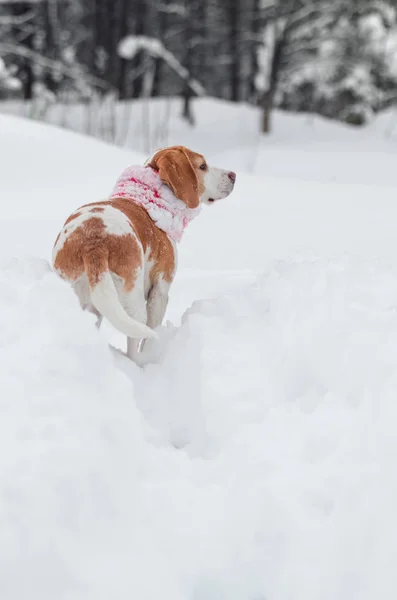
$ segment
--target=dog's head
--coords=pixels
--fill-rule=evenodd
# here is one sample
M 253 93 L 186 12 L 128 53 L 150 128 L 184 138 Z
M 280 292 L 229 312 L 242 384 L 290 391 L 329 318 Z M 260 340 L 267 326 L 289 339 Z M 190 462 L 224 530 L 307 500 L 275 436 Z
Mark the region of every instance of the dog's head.
M 227 197 L 233 190 L 236 178 L 235 172 L 209 167 L 203 155 L 194 152 L 183 146 L 173 146 L 157 151 L 147 164 L 158 172 L 162 181 L 171 188 L 175 196 L 184 202 L 190 208 L 197 208 L 200 202 L 208 204 Z

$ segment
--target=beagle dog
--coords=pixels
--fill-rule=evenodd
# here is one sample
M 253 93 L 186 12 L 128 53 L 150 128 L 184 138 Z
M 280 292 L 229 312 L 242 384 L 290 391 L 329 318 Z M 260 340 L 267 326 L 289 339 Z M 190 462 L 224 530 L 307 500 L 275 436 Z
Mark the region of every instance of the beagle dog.
M 161 325 L 167 306 L 169 290 L 175 275 L 177 262 L 177 246 L 188 223 L 199 213 L 202 203 L 211 203 L 227 197 L 233 190 L 236 178 L 235 172 L 209 167 L 204 157 L 182 146 L 174 146 L 160 150 L 143 166 L 133 166 L 126 169 L 117 182 L 109 199 L 82 206 L 67 219 L 55 242 L 53 250 L 53 267 L 62 278 L 71 283 L 83 309 L 95 313 L 98 318 L 98 328 L 104 316 L 119 331 L 127 336 L 127 357 L 138 362 L 140 340 L 156 337 L 154 329 Z

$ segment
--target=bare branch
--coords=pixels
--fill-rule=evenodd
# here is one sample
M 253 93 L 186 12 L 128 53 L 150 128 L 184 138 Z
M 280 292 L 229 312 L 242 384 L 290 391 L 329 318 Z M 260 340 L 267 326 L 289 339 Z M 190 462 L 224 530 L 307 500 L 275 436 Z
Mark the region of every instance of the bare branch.
M 317 2 L 304 6 L 297 10 L 293 10 L 289 13 L 286 28 L 286 33 L 289 33 L 308 21 L 312 18 L 317 18 L 323 14 L 328 22 L 333 20 L 338 13 L 341 5 L 340 0 L 334 0 L 331 12 L 325 16 L 323 7 Z
M 318 50 L 318 40 L 298 40 L 286 45 L 284 51 L 284 55 L 289 56 L 301 52 L 313 52 Z

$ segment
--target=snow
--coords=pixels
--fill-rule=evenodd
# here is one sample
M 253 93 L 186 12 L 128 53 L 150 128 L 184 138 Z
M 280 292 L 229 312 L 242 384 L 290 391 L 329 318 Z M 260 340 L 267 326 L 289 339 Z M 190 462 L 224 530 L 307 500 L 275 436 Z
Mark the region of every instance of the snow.
M 0 303 L 0 593 L 3 600 L 98 600 L 140 598 L 147 600 L 366 600 L 395 598 L 397 577 L 394 567 L 397 488 L 394 460 L 396 452 L 397 318 L 396 203 L 395 139 L 383 136 L 393 116 L 385 115 L 361 132 L 320 120 L 276 114 L 276 134 L 260 141 L 249 135 L 254 121 L 242 122 L 249 112 L 241 106 L 241 120 L 226 122 L 229 106 L 207 101 L 206 117 L 190 135 L 190 146 L 210 153 L 217 165 L 239 170 L 232 197 L 208 208 L 189 227 L 180 246 L 180 265 L 155 362 L 142 370 L 108 348 L 108 340 L 119 346 L 124 341 L 108 327 L 98 333 L 93 315 L 82 313 L 72 292 L 48 267 L 52 244 L 65 218 L 81 204 L 104 198 L 126 165 L 144 161 L 145 156 L 44 125 L 0 115 L 1 146 Z M 189 132 L 181 128 L 171 133 L 187 144 Z
M 9 256 L 19 255 L 27 253 L 49 258 L 54 240 L 64 221 L 78 206 L 107 197 L 122 169 L 134 162 L 143 160 L 138 153 L 111 148 L 110 152 L 108 146 L 95 140 L 36 123 L 0 115 L 0 126 L 2 143 L 1 156 L 1 185 L 3 212 L 0 222 L 0 237 L 3 250 Z
M 162 58 L 165 62 L 182 80 L 186 80 L 188 84 L 197 95 L 203 95 L 205 91 L 201 84 L 195 79 L 190 77 L 190 73 L 180 62 L 173 53 L 169 51 L 159 39 L 146 36 L 141 36 L 129 35 L 121 40 L 118 46 L 118 53 L 122 58 L 131 60 L 141 50 L 145 50 L 149 56 L 157 58 Z
M 13 76 L 13 69 L 7 68 L 2 58 L 0 56 L 0 89 L 10 90 L 18 90 L 21 88 L 22 84 L 20 80 Z
M 260 112 L 247 105 L 240 105 L 206 98 L 192 101 L 198 127 L 193 128 L 180 118 L 181 102 L 175 99 L 153 99 L 149 101 L 121 103 L 115 107 L 116 139 L 126 148 L 149 156 L 156 148 L 180 143 L 192 146 L 213 161 L 229 168 L 264 177 L 275 176 L 275 178 L 348 184 L 394 185 L 396 181 L 394 165 L 397 146 L 397 119 L 395 111 L 390 110 L 377 117 L 372 124 L 362 129 L 350 128 L 319 117 L 275 112 L 272 137 L 261 140 L 259 133 L 261 117 Z M 87 128 L 87 106 L 50 106 L 47 117 L 51 123 L 63 122 L 68 126 L 84 133 Z M 94 126 L 92 133 L 100 134 L 109 106 L 105 104 L 101 113 L 99 104 L 94 106 L 96 113 L 88 115 Z M 17 113 L 22 110 L 18 103 L 0 103 L 0 109 Z M 110 186 L 115 181 L 110 178 Z
M 152 38 L 145 36 L 136 36 L 130 35 L 122 40 L 119 44 L 118 51 L 120 56 L 125 59 L 132 59 L 138 51 L 145 49 L 149 54 L 157 57 L 161 55 L 164 47 L 161 41 L 156 38 Z

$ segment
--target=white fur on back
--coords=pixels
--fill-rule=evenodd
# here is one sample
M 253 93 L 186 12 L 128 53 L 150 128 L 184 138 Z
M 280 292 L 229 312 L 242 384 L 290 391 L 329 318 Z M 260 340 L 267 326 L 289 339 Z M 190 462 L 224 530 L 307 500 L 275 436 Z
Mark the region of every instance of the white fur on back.
M 63 247 L 68 237 L 76 231 L 86 221 L 92 218 L 100 219 L 104 224 L 106 234 L 120 236 L 134 233 L 133 228 L 127 216 L 121 211 L 109 205 L 101 205 L 97 204 L 84 207 L 77 210 L 74 214 L 81 213 L 62 228 L 59 238 L 53 249 L 53 260 L 56 255 Z M 100 212 L 96 211 L 101 208 Z
M 115 235 L 120 236 L 133 233 L 133 228 L 127 216 L 122 211 L 115 208 L 111 206 L 107 205 L 103 213 L 94 213 L 93 217 L 94 216 L 100 216 L 102 219 L 105 225 L 106 232 L 111 235 Z

